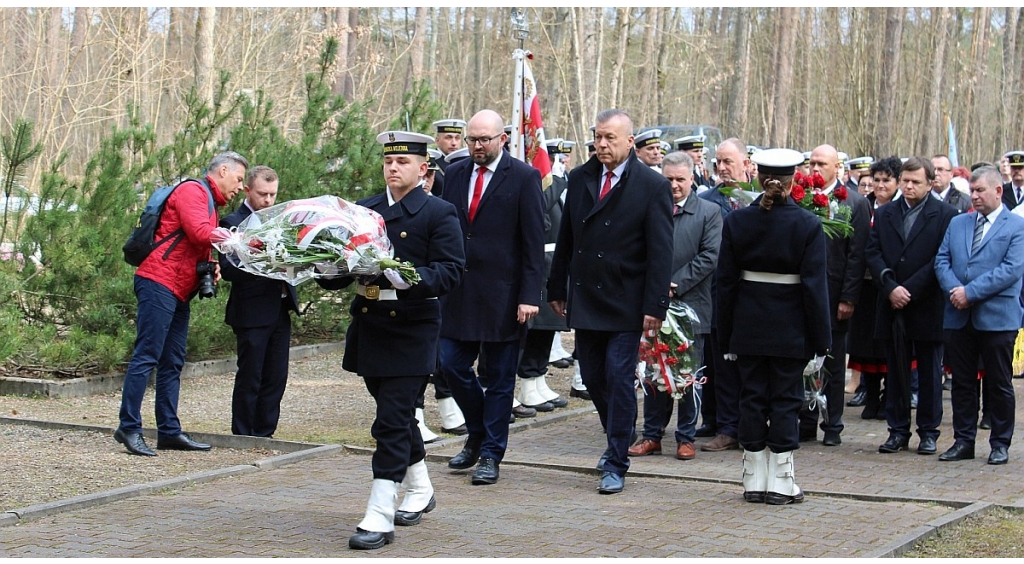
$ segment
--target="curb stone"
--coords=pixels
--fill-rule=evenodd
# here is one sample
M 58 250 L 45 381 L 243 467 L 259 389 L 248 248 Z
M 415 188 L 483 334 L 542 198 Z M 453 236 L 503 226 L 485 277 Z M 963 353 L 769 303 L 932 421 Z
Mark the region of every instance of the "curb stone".
M 868 558 L 896 558 L 912 549 L 918 542 L 928 539 L 944 529 L 954 526 L 969 517 L 983 515 L 991 510 L 996 505 L 985 502 L 976 502 L 949 514 L 933 520 L 912 530 L 889 544 L 884 546 L 876 553 L 867 555 Z

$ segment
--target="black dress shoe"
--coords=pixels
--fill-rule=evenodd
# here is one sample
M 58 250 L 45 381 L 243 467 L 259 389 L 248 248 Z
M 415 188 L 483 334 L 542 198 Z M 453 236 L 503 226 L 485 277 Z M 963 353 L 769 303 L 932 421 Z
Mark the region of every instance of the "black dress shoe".
M 353 549 L 370 550 L 382 548 L 384 545 L 392 543 L 395 535 L 393 531 L 387 533 L 367 531 L 357 528 L 357 532 L 349 538 L 349 547 Z
M 461 436 L 467 434 L 468 430 L 465 424 L 463 424 L 453 429 L 449 429 L 442 427 L 441 430 L 442 432 Z
M 195 441 L 185 433 L 181 433 L 172 437 L 158 438 L 157 443 L 157 449 L 166 450 L 203 451 L 210 451 L 211 445 Z
M 119 427 L 115 432 L 113 436 L 117 442 L 123 444 L 130 454 L 144 456 L 158 456 L 145 442 L 142 433 L 125 433 Z
M 861 418 L 865 420 L 869 420 L 877 418 L 881 409 L 881 406 L 877 404 L 868 404 L 866 403 L 863 410 L 861 414 Z
M 839 446 L 842 442 L 839 432 L 831 431 L 825 431 L 822 442 L 823 446 Z
M 499 478 L 499 463 L 494 458 L 482 458 L 476 470 L 472 475 L 471 482 L 474 485 L 486 485 L 495 484 Z
M 929 437 L 921 438 L 917 451 L 918 455 L 931 455 L 936 453 L 937 451 L 936 441 L 935 438 Z
M 852 399 L 848 401 L 846 405 L 850 407 L 860 407 L 864 405 L 866 400 L 867 393 L 864 389 L 860 391 L 856 392 Z
M 622 492 L 624 487 L 624 477 L 612 472 L 606 471 L 603 474 L 599 484 L 598 491 L 601 494 L 613 494 Z
M 531 409 L 535 411 L 532 415 L 522 415 L 522 417 L 534 417 L 537 412 L 549 412 L 554 411 L 555 407 L 551 402 L 547 401 L 542 403 L 534 405 L 524 406 L 527 409 Z M 513 415 L 516 415 L 516 410 L 521 409 L 517 407 L 513 409 Z
M 458 454 L 451 458 L 448 464 L 448 468 L 459 470 L 467 469 L 475 465 L 479 458 L 479 447 L 474 447 L 466 446 Z
M 991 429 L 991 419 L 989 415 L 983 413 L 983 415 L 978 426 L 980 429 L 987 430 Z
M 811 431 L 803 430 L 799 430 L 799 442 L 811 442 L 816 441 L 816 430 L 809 430 Z
M 571 358 L 567 359 L 559 359 L 555 361 L 549 363 L 550 365 L 560 369 L 566 369 L 572 366 Z
M 569 401 L 566 399 L 559 396 L 546 402 L 550 404 L 555 408 L 563 408 L 568 406 Z
M 991 465 L 1000 465 L 1008 463 L 1008 451 L 1007 447 L 994 447 L 989 456 L 987 463 Z
M 591 400 L 591 396 L 587 390 L 579 390 L 575 388 L 570 388 L 570 397 L 574 397 L 589 401 Z
M 712 425 L 704 424 L 696 429 L 695 433 L 695 437 L 701 438 L 714 437 L 717 433 L 717 427 Z
M 881 453 L 896 453 L 907 449 L 909 445 L 909 438 L 902 438 L 895 434 L 891 434 L 888 439 L 883 445 L 879 446 L 878 451 Z
M 939 456 L 939 461 L 955 461 L 975 459 L 974 446 L 961 441 L 955 441 L 954 445 Z
M 394 520 L 394 524 L 397 526 L 413 526 L 419 524 L 421 521 L 422 515 L 430 512 L 436 508 L 436 499 L 432 496 L 427 505 L 423 510 L 415 512 L 411 512 L 396 510 Z
M 535 417 L 537 413 L 537 409 L 521 405 L 512 408 L 512 415 L 517 418 L 530 418 Z M 550 411 L 554 408 L 552 407 L 546 411 Z

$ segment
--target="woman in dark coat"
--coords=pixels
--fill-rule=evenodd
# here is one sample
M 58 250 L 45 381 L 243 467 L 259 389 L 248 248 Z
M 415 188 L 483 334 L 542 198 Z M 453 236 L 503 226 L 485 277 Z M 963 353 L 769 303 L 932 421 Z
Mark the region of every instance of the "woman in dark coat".
M 809 369 L 819 369 L 832 342 L 827 290 L 825 237 L 818 217 L 798 206 L 790 197 L 795 167 L 804 161 L 801 153 L 787 149 L 771 149 L 754 154 L 753 159 L 758 165 L 758 179 L 764 191 L 750 206 L 733 212 L 725 218 L 718 269 L 719 342 L 727 360 L 736 360 L 741 381 L 739 441 L 744 450 L 743 467 L 744 499 L 778 505 L 802 501 L 804 495 L 794 480 L 793 451 L 799 447 L 798 419 L 804 396 L 803 373 Z

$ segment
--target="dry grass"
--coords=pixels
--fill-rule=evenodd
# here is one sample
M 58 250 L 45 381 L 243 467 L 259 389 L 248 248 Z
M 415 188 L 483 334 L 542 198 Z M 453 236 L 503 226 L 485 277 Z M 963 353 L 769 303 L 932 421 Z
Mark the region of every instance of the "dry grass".
M 980 516 L 969 518 L 954 527 L 947 529 L 918 544 L 902 556 L 918 558 L 1013 558 L 1024 557 L 1024 512 L 1008 510 L 997 508 Z

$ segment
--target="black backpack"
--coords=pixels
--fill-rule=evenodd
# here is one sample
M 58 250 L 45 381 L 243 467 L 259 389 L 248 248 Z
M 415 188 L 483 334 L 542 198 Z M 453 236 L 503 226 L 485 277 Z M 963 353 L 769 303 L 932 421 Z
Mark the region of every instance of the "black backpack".
M 175 189 L 185 182 L 192 181 L 197 182 L 206 188 L 208 199 L 208 213 L 213 213 L 215 205 L 209 184 L 204 180 L 189 178 L 174 185 L 160 187 L 150 196 L 134 230 L 122 248 L 124 259 L 128 264 L 137 267 L 158 247 L 168 241 L 175 239 L 164 254 L 164 259 L 169 255 L 185 235 L 183 229 L 179 228 L 160 240 L 155 240 L 155 235 L 168 198 Z

